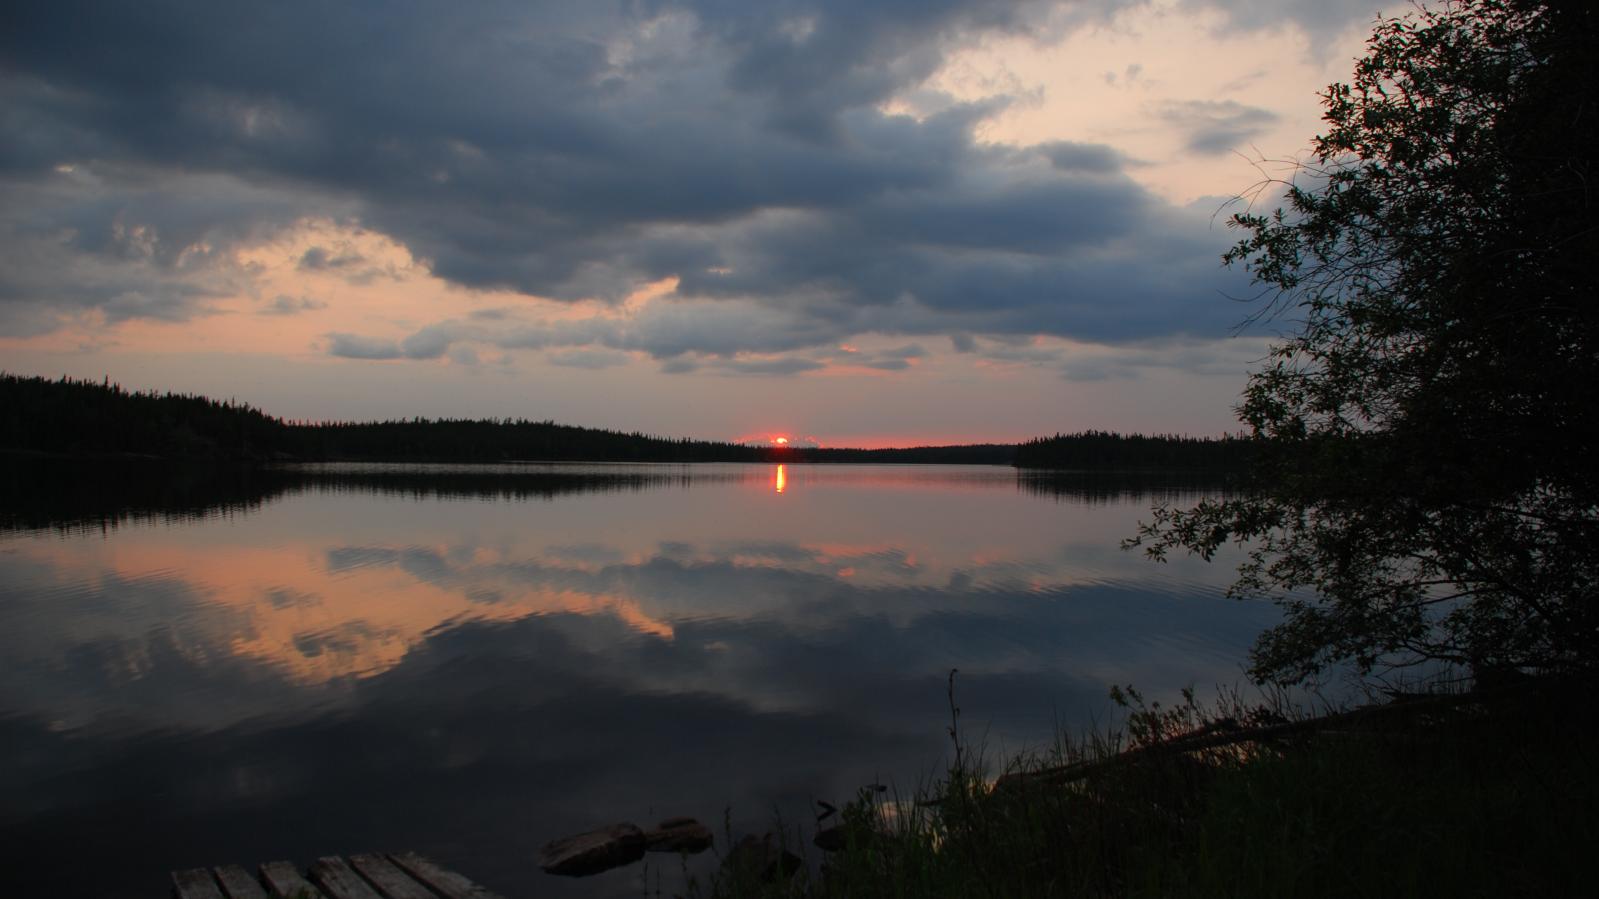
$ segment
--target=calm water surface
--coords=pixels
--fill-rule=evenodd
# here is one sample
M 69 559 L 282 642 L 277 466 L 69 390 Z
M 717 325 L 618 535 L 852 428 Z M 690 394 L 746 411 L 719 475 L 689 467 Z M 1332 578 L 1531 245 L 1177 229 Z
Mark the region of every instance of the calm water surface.
M 170 868 L 384 849 L 420 849 L 507 895 L 637 895 L 659 875 L 639 865 L 576 883 L 541 874 L 530 859 L 543 841 L 600 824 L 690 814 L 720 829 L 726 811 L 736 830 L 765 830 L 777 814 L 804 821 L 815 798 L 840 801 L 873 780 L 912 786 L 947 759 L 946 675 L 954 667 L 966 733 L 985 737 L 991 756 L 1048 743 L 1057 726 L 1075 730 L 1108 716 L 1107 686 L 1133 683 L 1160 697 L 1183 686 L 1238 682 L 1244 650 L 1274 613 L 1221 596 L 1232 566 L 1181 560 L 1159 566 L 1116 548 L 1156 500 L 1192 501 L 1193 490 L 1127 482 L 1031 480 L 1008 468 L 851 466 L 543 466 L 479 468 L 342 466 L 244 474 L 9 472 L 0 541 L 0 876 L 17 894 L 42 889 L 33 872 L 50 871 L 52 895 L 164 896 Z M 677 860 L 650 855 L 670 893 Z

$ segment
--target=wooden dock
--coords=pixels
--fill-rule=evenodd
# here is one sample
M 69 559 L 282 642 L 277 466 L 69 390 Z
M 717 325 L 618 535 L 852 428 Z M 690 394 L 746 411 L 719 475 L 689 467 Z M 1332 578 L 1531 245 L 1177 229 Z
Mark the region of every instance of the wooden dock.
M 463 876 L 442 868 L 415 852 L 322 857 L 310 866 L 303 875 L 294 864 L 284 861 L 261 863 L 255 876 L 239 865 L 172 871 L 175 899 L 501 899 Z

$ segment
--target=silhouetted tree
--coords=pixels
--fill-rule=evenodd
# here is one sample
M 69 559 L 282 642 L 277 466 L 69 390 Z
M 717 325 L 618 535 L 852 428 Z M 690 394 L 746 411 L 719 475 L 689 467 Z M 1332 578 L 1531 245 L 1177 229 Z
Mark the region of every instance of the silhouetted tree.
M 1599 495 L 1595 482 L 1596 391 L 1599 387 L 1599 310 L 1595 298 L 1599 197 L 1599 46 L 1592 3 L 1470 0 L 1380 20 L 1350 84 L 1333 84 L 1323 96 L 1327 129 L 1274 215 L 1238 214 L 1231 222 L 1246 233 L 1224 260 L 1245 265 L 1273 298 L 1267 315 L 1291 311 L 1301 325 L 1249 382 L 1239 413 L 1260 442 L 1255 495 L 1159 510 L 1133 541 L 1157 558 L 1179 547 L 1208 557 L 1229 540 L 1249 546 L 1234 593 L 1277 598 L 1288 614 L 1256 647 L 1253 672 L 1259 678 L 1295 681 L 1332 663 L 1352 660 L 1364 668 L 1436 658 L 1482 667 L 1565 668 L 1599 661 Z

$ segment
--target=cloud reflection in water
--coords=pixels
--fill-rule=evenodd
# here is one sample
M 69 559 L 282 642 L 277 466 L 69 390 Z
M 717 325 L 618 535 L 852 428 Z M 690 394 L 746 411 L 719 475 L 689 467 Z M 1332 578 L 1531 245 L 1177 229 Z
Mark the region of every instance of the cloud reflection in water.
M 1103 711 L 1107 684 L 1133 682 L 1158 692 L 1237 678 L 1241 652 L 1270 613 L 1219 599 L 1226 573 L 1182 564 L 1157 568 L 1113 550 L 1145 507 L 1139 499 L 1090 505 L 1040 500 L 1004 469 L 924 471 L 797 470 L 776 496 L 768 466 L 750 474 L 639 491 L 518 498 L 303 489 L 226 520 L 122 527 L 103 536 L 12 535 L 0 556 L 6 795 L 18 797 L 2 820 L 13 851 L 50 855 L 55 840 L 134 819 L 150 822 L 122 840 L 127 864 L 152 869 L 385 847 L 429 850 L 509 892 L 562 889 L 528 870 L 527 852 L 546 837 L 609 820 L 687 813 L 719 821 L 723 807 L 753 828 L 778 804 L 794 810 L 814 796 L 840 797 L 877 776 L 907 779 L 932 771 L 944 751 L 944 675 L 958 666 L 965 719 L 997 748 L 1046 742 L 1057 719 L 1069 727 Z M 637 894 L 636 872 L 619 872 L 599 889 Z M 83 894 L 110 890 L 83 871 Z

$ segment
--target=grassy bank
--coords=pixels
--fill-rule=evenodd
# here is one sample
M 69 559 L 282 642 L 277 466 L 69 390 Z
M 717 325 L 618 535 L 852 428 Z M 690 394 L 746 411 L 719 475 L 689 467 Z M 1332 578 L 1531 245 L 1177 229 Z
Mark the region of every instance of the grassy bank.
M 1473 693 L 1412 697 L 1312 720 L 1235 702 L 1213 708 L 1144 706 L 1136 694 L 1121 693 L 1132 714 L 1120 732 L 1062 743 L 1047 754 L 1013 761 L 997 782 L 978 774 L 984 767 L 964 747 L 947 775 L 911 798 L 870 790 L 819 826 L 841 825 L 842 850 L 824 853 L 790 833 L 789 847 L 812 861 L 788 879 L 748 867 L 726 866 L 712 882 L 689 891 L 716 896 L 985 897 L 1077 896 L 1154 897 L 1567 896 L 1591 890 L 1593 846 L 1599 845 L 1599 751 L 1591 681 L 1526 682 Z

